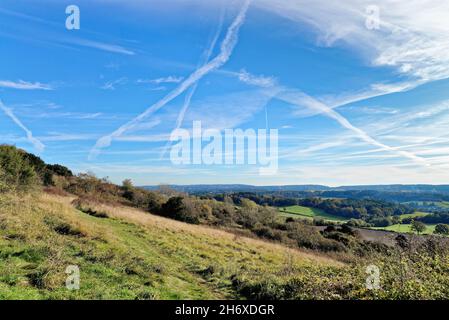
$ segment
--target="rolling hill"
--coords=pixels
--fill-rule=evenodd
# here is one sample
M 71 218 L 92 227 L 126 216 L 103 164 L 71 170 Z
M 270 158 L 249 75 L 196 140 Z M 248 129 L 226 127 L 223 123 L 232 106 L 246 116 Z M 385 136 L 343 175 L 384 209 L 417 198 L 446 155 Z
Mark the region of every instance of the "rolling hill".
M 224 231 L 202 226 L 192 225 L 150 214 L 133 208 L 99 205 L 105 217 L 95 217 L 74 209 L 70 203 L 75 198 L 45 194 L 24 200 L 10 197 L 0 197 L 0 299 L 204 299 L 221 299 L 242 298 L 250 293 L 239 292 L 238 281 L 258 281 L 271 275 L 282 275 L 285 279 L 316 272 L 317 268 L 327 272 L 346 269 L 344 264 L 325 256 L 287 248 L 280 245 L 235 235 Z M 66 267 L 74 264 L 80 268 L 80 290 L 71 291 L 65 288 Z

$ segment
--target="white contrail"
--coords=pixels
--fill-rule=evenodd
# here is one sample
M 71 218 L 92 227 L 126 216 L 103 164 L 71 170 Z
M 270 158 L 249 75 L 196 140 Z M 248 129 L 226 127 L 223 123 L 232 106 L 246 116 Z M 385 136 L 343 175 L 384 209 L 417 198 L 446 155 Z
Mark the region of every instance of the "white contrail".
M 91 159 L 98 155 L 101 149 L 111 145 L 113 138 L 119 137 L 138 123 L 161 108 L 184 92 L 202 78 L 210 72 L 223 66 L 229 59 L 238 41 L 238 33 L 244 22 L 251 0 L 245 0 L 245 1 L 240 11 L 228 29 L 225 37 L 221 45 L 220 52 L 215 58 L 195 71 L 176 88 L 163 98 L 154 104 L 142 113 L 127 123 L 120 127 L 112 133 L 97 140 L 89 155 L 89 159 Z
M 222 10 L 220 16 L 218 27 L 210 44 L 204 54 L 203 57 L 197 67 L 198 68 L 208 63 L 211 57 L 219 37 L 222 31 L 224 15 L 224 10 Z M 190 89 L 185 98 L 183 106 L 178 116 L 175 129 L 176 130 L 180 128 L 184 119 L 186 113 L 190 105 L 192 98 L 198 86 L 199 82 L 198 80 Z M 171 144 L 170 139 L 166 144 L 161 154 L 161 159 L 163 158 Z
M 310 96 L 299 90 L 281 86 L 271 86 L 276 92 L 273 97 L 291 104 L 304 106 L 318 114 L 323 114 L 337 121 L 340 125 L 356 134 L 359 138 L 367 143 L 378 147 L 386 151 L 391 152 L 412 160 L 420 164 L 428 167 L 432 165 L 424 158 L 418 156 L 410 152 L 401 150 L 397 148 L 386 145 L 373 138 L 361 129 L 353 125 L 343 116 L 333 109 L 339 105 L 329 106 L 322 102 Z
M 16 117 L 10 108 L 6 107 L 0 99 L 0 107 L 9 118 L 23 130 L 25 131 L 28 141 L 40 152 L 41 152 L 45 149 L 45 145 L 40 141 L 34 137 L 31 131 Z
M 363 130 L 352 125 L 347 119 L 330 107 L 310 96 L 300 91 L 286 89 L 278 94 L 276 98 L 295 105 L 302 105 L 319 112 L 322 113 L 335 120 L 345 128 L 355 133 L 359 138 L 368 143 L 390 152 L 395 153 L 401 156 L 412 160 L 417 163 L 427 166 L 430 166 L 426 159 L 418 156 L 410 152 L 401 150 L 384 144 L 374 139 Z
M 220 19 L 219 25 L 217 29 L 215 34 L 202 62 L 200 63 L 198 67 L 202 66 L 200 65 L 206 65 L 209 60 L 210 59 L 214 49 L 222 30 L 223 23 L 223 19 L 224 17 L 222 12 Z M 199 82 L 198 80 L 192 87 L 190 91 L 186 97 L 185 102 L 177 119 L 176 127 L 177 129 L 181 127 L 186 112 L 190 104 L 192 97 L 195 92 Z

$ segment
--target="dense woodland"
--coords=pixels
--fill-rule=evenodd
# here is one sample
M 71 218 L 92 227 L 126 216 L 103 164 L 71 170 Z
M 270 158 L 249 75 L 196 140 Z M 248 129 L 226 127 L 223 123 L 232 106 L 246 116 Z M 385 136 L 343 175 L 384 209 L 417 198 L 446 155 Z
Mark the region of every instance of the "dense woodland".
M 244 199 L 249 199 L 260 205 L 265 205 L 279 207 L 298 205 L 320 209 L 329 214 L 355 220 L 361 220 L 356 223 L 359 225 L 369 225 L 383 227 L 399 222 L 397 217 L 403 214 L 408 214 L 414 211 L 412 208 L 400 204 L 378 200 L 364 199 L 350 199 L 332 198 L 310 197 L 299 198 L 281 197 L 273 195 L 250 193 L 235 193 L 224 196 L 223 194 L 214 196 L 214 198 L 221 201 L 226 197 L 231 198 L 234 202 L 238 204 Z
M 449 201 L 449 195 L 446 191 L 442 192 L 432 192 L 426 191 L 406 191 L 402 192 L 394 191 L 366 190 L 336 190 L 324 191 L 320 190 L 312 191 L 246 191 L 236 192 L 230 191 L 226 193 L 220 192 L 195 192 L 193 193 L 202 196 L 213 196 L 218 199 L 222 199 L 225 194 L 234 198 L 247 198 L 252 200 L 259 204 L 265 204 L 278 207 L 293 205 L 298 204 L 297 199 L 311 198 L 338 199 L 369 200 L 386 202 L 391 203 L 407 203 L 407 207 L 415 209 L 420 209 L 432 212 L 438 212 L 445 211 L 445 209 L 434 205 L 435 202 L 444 201 Z

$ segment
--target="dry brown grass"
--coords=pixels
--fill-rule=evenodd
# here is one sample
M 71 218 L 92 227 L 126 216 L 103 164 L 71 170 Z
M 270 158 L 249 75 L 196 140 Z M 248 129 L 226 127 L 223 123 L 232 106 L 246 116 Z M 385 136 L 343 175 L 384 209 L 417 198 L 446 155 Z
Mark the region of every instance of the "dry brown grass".
M 138 224 L 147 228 L 157 229 L 164 231 L 179 233 L 188 233 L 193 234 L 197 237 L 203 237 L 215 239 L 221 239 L 226 242 L 232 242 L 259 251 L 263 251 L 270 254 L 282 255 L 289 258 L 294 257 L 295 260 L 299 260 L 305 263 L 315 263 L 327 265 L 342 266 L 342 263 L 326 255 L 309 252 L 302 250 L 289 248 L 279 244 L 252 238 L 241 236 L 237 236 L 233 233 L 206 226 L 189 224 L 155 215 L 153 215 L 141 210 L 129 207 L 116 205 L 115 206 L 96 203 L 91 204 L 93 210 L 107 213 L 110 217 Z M 56 201 L 68 205 L 76 198 L 72 196 L 68 197 L 64 197 L 53 195 L 44 195 L 50 201 Z
M 205 226 L 189 224 L 153 215 L 140 210 L 124 206 L 86 203 L 88 209 L 107 213 L 107 218 L 102 218 L 77 210 L 72 203 L 77 197 L 60 195 L 52 193 L 23 197 L 0 197 L 0 242 L 3 246 L 0 252 L 5 259 L 0 262 L 0 298 L 22 297 L 119 298 L 133 299 L 142 295 L 165 299 L 219 299 L 240 297 L 231 282 L 236 277 L 250 281 L 258 281 L 270 276 L 283 282 L 322 267 L 326 270 L 345 268 L 341 263 L 332 258 L 314 253 L 291 249 L 281 245 L 239 235 Z M 79 292 L 73 293 L 65 291 L 65 267 L 75 264 L 82 269 L 84 289 Z M 14 287 L 2 282 L 2 277 L 8 279 L 8 283 L 14 282 Z M 123 291 L 124 287 L 133 289 Z

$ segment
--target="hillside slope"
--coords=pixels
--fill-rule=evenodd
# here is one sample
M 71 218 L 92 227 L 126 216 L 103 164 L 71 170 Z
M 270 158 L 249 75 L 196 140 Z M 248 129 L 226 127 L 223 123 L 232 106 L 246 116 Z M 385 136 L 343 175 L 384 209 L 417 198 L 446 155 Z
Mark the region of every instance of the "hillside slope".
M 268 279 L 272 276 L 279 280 L 300 276 L 307 280 L 308 290 L 312 290 L 306 297 L 326 297 L 327 288 L 315 288 L 311 283 L 320 277 L 320 271 L 327 274 L 347 269 L 343 264 L 328 258 L 253 239 L 249 239 L 207 227 L 191 225 L 149 214 L 132 208 L 104 206 L 99 208 L 107 217 L 95 217 L 74 209 L 70 203 L 74 198 L 43 194 L 38 196 L 21 199 L 10 196 L 0 196 L 0 299 L 42 299 L 47 298 L 70 299 L 218 299 L 252 297 L 251 284 L 257 284 L 261 277 Z M 69 291 L 65 286 L 68 265 L 77 265 L 80 270 L 80 290 Z

